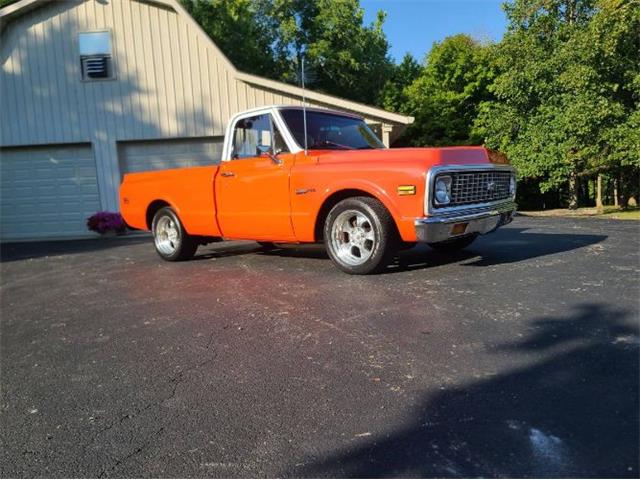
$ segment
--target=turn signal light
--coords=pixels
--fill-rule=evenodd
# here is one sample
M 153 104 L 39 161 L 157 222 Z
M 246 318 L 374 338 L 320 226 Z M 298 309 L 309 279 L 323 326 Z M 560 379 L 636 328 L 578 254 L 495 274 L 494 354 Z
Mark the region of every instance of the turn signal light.
M 414 185 L 402 185 L 397 187 L 398 195 L 415 195 L 416 193 L 416 186 Z

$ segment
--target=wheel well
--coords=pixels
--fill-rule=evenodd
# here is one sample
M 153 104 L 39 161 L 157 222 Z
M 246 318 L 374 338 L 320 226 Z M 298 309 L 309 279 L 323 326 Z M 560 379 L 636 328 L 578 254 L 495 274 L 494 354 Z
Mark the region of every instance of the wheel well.
M 326 218 L 333 207 L 342 200 L 353 197 L 364 197 L 375 198 L 374 196 L 364 191 L 356 189 L 348 189 L 346 190 L 342 190 L 335 192 L 327 198 L 320 209 L 316 219 L 314 230 L 314 235 L 315 241 L 319 242 L 323 240 L 324 225 Z
M 171 206 L 166 201 L 160 200 L 154 200 L 148 207 L 146 213 L 146 224 L 148 229 L 151 229 L 153 219 L 158 210 L 164 207 Z

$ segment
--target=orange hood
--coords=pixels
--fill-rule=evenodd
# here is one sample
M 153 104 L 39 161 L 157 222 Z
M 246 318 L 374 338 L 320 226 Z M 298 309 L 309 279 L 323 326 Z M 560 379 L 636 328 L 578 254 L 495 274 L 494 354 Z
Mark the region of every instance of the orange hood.
M 485 164 L 490 162 L 489 151 L 483 147 L 471 146 L 469 147 L 414 148 L 383 149 L 367 150 L 319 150 L 309 151 L 310 155 L 317 156 L 319 163 L 378 162 L 398 162 L 417 163 L 428 167 L 436 165 L 459 164 Z

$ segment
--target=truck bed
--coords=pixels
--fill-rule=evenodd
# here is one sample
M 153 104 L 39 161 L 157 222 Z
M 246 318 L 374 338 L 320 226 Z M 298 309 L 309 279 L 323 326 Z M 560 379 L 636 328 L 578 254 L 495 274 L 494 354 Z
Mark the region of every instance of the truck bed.
M 121 213 L 125 221 L 132 227 L 143 230 L 150 230 L 153 213 L 164 205 L 171 206 L 177 213 L 186 231 L 191 235 L 220 236 L 220 231 L 216 218 L 216 207 L 214 189 L 214 181 L 218 170 L 218 166 L 204 166 L 125 174 L 120 190 Z

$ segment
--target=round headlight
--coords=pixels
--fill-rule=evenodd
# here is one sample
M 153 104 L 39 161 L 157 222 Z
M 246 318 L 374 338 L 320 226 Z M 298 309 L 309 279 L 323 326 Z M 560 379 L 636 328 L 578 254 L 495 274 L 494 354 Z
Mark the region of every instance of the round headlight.
M 510 178 L 509 191 L 510 196 L 514 197 L 516 193 L 516 178 L 515 174 L 512 174 Z
M 449 204 L 451 200 L 451 182 L 452 180 L 450 176 L 441 176 L 436 179 L 435 185 L 435 193 L 434 197 L 437 204 L 444 205 Z

